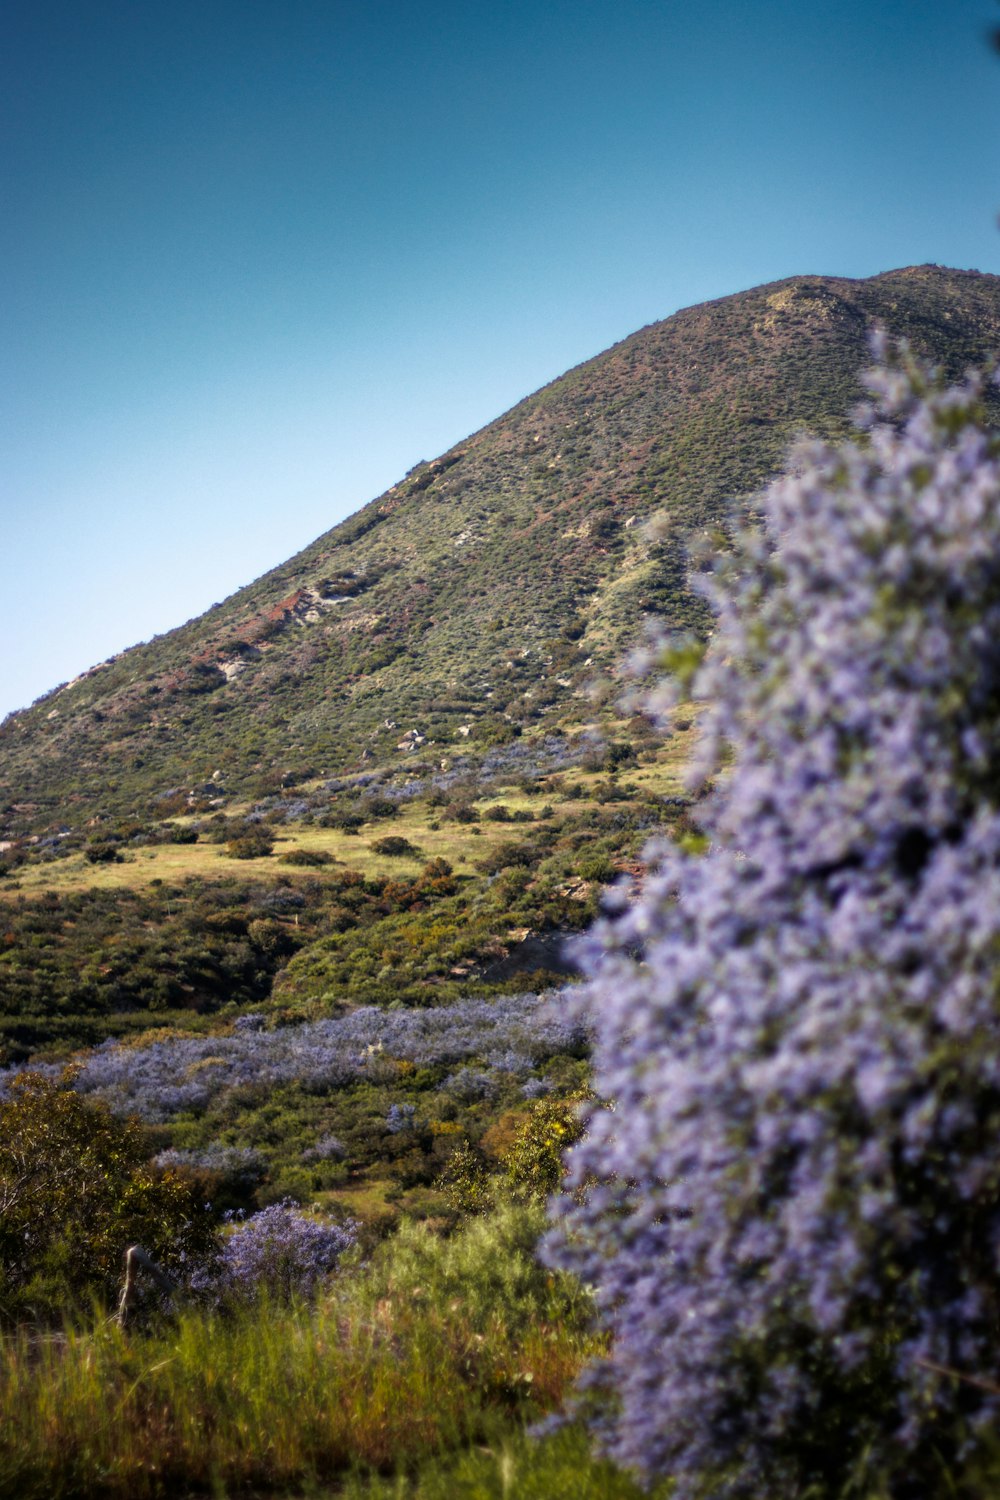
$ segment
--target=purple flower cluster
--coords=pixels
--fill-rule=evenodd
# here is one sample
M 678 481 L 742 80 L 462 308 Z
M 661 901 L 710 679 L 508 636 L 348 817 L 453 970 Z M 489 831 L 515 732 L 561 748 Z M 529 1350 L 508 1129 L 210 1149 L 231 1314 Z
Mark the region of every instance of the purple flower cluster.
M 880 350 L 856 442 L 803 445 L 761 502 L 763 528 L 748 529 L 701 580 L 718 614 L 709 651 L 683 690 L 704 701 L 699 777 L 716 780 L 701 807 L 707 851 L 659 844 L 635 900 L 622 890 L 580 948 L 590 978 L 583 1001 L 595 1030 L 595 1088 L 614 1108 L 594 1107 L 585 1139 L 570 1152 L 567 1187 L 547 1254 L 594 1286 L 613 1339 L 610 1357 L 590 1378 L 607 1397 L 604 1433 L 612 1456 L 649 1473 L 675 1475 L 678 1500 L 696 1493 L 797 1493 L 822 1474 L 846 1482 L 872 1464 L 918 1466 L 932 1445 L 942 1452 L 963 1423 L 996 1419 L 999 1403 L 988 1387 L 940 1375 L 941 1368 L 997 1383 L 1000 1231 L 1000 444 L 983 419 L 980 379 L 947 390 L 906 354 Z
M 302 1152 L 302 1160 L 307 1161 L 338 1161 L 343 1159 L 346 1153 L 344 1145 L 338 1138 L 331 1134 L 325 1134 L 312 1145 Z
M 489 999 L 468 999 L 446 1006 L 424 1009 L 362 1007 L 342 1017 L 266 1030 L 238 1026 L 227 1036 L 162 1038 L 146 1046 L 124 1046 L 110 1040 L 83 1059 L 74 1084 L 80 1091 L 101 1095 L 118 1112 L 135 1113 L 147 1122 L 161 1122 L 181 1112 L 201 1112 L 228 1090 L 297 1083 L 315 1091 L 336 1089 L 364 1077 L 381 1059 L 394 1058 L 429 1067 L 478 1059 L 485 1067 L 528 1073 L 536 1062 L 560 1052 L 579 1052 L 585 1044 L 586 1030 L 561 991 L 547 997 L 525 994 Z M 17 1069 L 0 1072 L 0 1095 Z
M 467 1103 L 489 1098 L 496 1094 L 497 1082 L 492 1075 L 481 1070 L 463 1067 L 445 1078 L 439 1086 L 441 1092 L 450 1093 L 454 1098 Z
M 214 1145 L 202 1150 L 168 1148 L 158 1153 L 154 1159 L 154 1164 L 161 1169 L 176 1169 L 217 1173 L 231 1180 L 251 1185 L 263 1180 L 267 1172 L 266 1163 L 259 1153 L 251 1148 L 229 1147 Z
M 387 1131 L 391 1134 L 401 1134 L 413 1132 L 416 1127 L 415 1105 L 405 1103 L 401 1104 L 393 1103 L 388 1110 L 385 1122 Z
M 458 786 L 474 784 L 480 794 L 497 783 L 516 776 L 536 779 L 579 763 L 599 742 L 598 737 L 589 730 L 570 738 L 560 733 L 550 733 L 540 739 L 532 738 L 489 749 L 480 757 L 464 753 L 449 759 L 448 768 L 428 775 L 426 765 L 408 768 L 404 779 L 398 774 L 375 771 L 325 780 L 321 793 L 306 797 L 274 794 L 257 801 L 247 814 L 248 821 L 259 823 L 267 817 L 279 816 L 283 821 L 296 820 L 307 815 L 329 810 L 330 795 L 366 793 L 401 805 L 432 790 L 450 790 Z
M 342 1255 L 355 1243 L 357 1226 L 352 1220 L 341 1223 L 303 1213 L 289 1199 L 270 1206 L 244 1220 L 239 1213 L 226 1216 L 232 1227 L 224 1237 L 220 1255 L 211 1269 L 202 1267 L 191 1276 L 191 1289 L 221 1303 L 250 1302 L 264 1295 L 277 1300 L 312 1296 L 337 1265 Z

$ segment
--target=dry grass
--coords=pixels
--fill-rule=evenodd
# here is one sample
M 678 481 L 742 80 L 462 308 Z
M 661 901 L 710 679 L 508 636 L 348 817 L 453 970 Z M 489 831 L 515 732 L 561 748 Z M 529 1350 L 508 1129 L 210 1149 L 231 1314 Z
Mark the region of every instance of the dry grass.
M 0 901 L 16 894 L 36 896 L 48 890 L 59 893 L 89 889 L 139 889 L 155 881 L 177 885 L 194 878 L 216 880 L 229 876 L 321 880 L 335 872 L 336 866 L 299 869 L 281 863 L 280 855 L 297 849 L 330 855 L 339 864 L 368 874 L 414 876 L 429 859 L 445 858 L 459 875 L 473 875 L 476 864 L 491 849 L 511 838 L 511 825 L 486 821 L 472 825 L 440 820 L 440 811 L 419 800 L 388 823 L 370 824 L 355 836 L 314 825 L 278 828 L 273 856 L 237 861 L 228 856 L 224 845 L 206 843 L 141 847 L 132 851 L 125 863 L 93 865 L 81 853 L 53 862 L 27 866 L 0 886 Z M 681 794 L 695 728 L 677 732 L 657 749 L 654 761 L 623 771 L 621 779 L 648 796 Z M 589 805 L 598 806 L 593 795 L 607 774 L 576 769 L 563 774 L 564 786 L 582 786 L 586 796 L 573 802 L 561 796 L 529 796 L 518 786 L 496 788 L 476 803 L 481 810 L 503 803 L 512 810 L 537 810 L 543 800 L 550 804 L 557 819 L 569 814 L 577 816 Z M 371 846 L 388 833 L 404 836 L 420 851 L 418 855 L 394 857 L 376 854 Z

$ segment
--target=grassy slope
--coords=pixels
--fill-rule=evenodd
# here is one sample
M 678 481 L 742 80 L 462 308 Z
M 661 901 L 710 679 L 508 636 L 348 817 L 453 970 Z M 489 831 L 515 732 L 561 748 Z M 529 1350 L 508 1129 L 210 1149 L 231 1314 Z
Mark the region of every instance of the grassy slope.
M 843 432 L 873 323 L 881 321 L 956 372 L 995 346 L 1000 336 L 1000 278 L 920 266 L 863 281 L 803 276 L 689 309 L 639 332 L 546 387 L 436 461 L 424 465 L 302 552 L 198 619 L 119 658 L 0 725 L 0 837 L 154 807 L 158 794 L 221 773 L 230 796 L 258 793 L 277 779 L 406 757 L 396 746 L 411 728 L 449 749 L 463 726 L 485 735 L 495 723 L 533 722 L 582 708 L 575 695 L 596 667 L 614 664 L 649 611 L 695 628 L 704 620 L 684 581 L 684 538 L 724 516 L 780 467 L 789 439 L 798 431 Z M 639 522 L 660 510 L 668 517 L 664 538 L 653 544 Z
M 536 1265 L 530 1248 L 543 1220 L 538 1210 L 520 1210 L 468 1228 L 448 1242 L 411 1227 L 384 1249 L 371 1267 L 344 1273 L 326 1302 L 316 1309 L 273 1306 L 225 1317 L 188 1309 L 166 1326 L 128 1337 L 112 1326 L 87 1327 L 43 1340 L 28 1330 L 0 1337 L 0 1495 L 18 1498 L 82 1495 L 128 1500 L 194 1493 L 282 1493 L 286 1486 L 316 1494 L 318 1485 L 344 1474 L 414 1468 L 470 1443 L 508 1440 L 523 1422 L 557 1405 L 596 1341 L 586 1330 L 586 1299 L 569 1283 L 558 1284 Z M 577 1435 L 573 1456 L 578 1463 L 582 1446 Z M 636 1493 L 627 1481 L 617 1493 Z
M 477 862 L 512 836 L 512 825 L 485 820 L 473 825 L 439 821 L 439 810 L 417 797 L 388 824 L 371 823 L 352 837 L 335 828 L 290 824 L 276 828 L 275 855 L 244 860 L 236 867 L 223 846 L 201 842 L 188 845 L 161 845 L 136 849 L 125 863 L 94 866 L 79 852 L 57 862 L 28 864 L 5 886 L 0 886 L 0 901 L 19 894 L 29 899 L 45 892 L 67 893 L 88 889 L 134 889 L 157 881 L 212 880 L 238 873 L 249 877 L 272 878 L 279 874 L 294 884 L 297 879 L 333 880 L 331 868 L 277 870 L 282 855 L 299 849 L 329 854 L 337 863 L 368 875 L 389 873 L 415 875 L 428 859 L 446 858 L 460 876 L 475 877 Z M 653 760 L 626 773 L 626 783 L 649 797 L 683 794 L 683 774 L 692 732 L 676 734 Z M 557 793 L 545 796 L 557 819 L 595 806 L 594 792 L 607 778 L 605 772 L 576 769 L 564 779 L 567 786 L 580 788 L 584 796 L 567 801 Z M 491 787 L 486 795 L 475 798 L 475 806 L 483 813 L 500 803 L 514 813 L 537 807 L 537 799 L 515 783 Z M 393 857 L 376 854 L 371 847 L 388 833 L 406 837 L 420 853 Z

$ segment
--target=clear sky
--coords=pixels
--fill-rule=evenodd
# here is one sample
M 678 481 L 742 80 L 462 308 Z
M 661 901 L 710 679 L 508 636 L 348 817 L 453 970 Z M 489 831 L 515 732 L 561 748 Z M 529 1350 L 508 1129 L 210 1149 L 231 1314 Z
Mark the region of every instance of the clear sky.
M 181 623 L 287 557 L 426 458 L 432 458 L 565 369 L 676 308 L 798 272 L 860 276 L 923 261 L 1000 272 L 1000 61 L 985 39 L 1000 10 L 987 0 L 316 0 L 9 0 L 0 20 L 0 716 L 118 650 Z

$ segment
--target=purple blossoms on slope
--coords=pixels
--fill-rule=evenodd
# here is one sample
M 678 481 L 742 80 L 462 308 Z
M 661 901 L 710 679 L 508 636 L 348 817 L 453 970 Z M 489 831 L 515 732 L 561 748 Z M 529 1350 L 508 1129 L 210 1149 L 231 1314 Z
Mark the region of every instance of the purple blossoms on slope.
M 748 530 L 702 581 L 719 617 L 709 652 L 688 687 L 703 702 L 700 774 L 718 781 L 701 808 L 707 853 L 660 844 L 635 903 L 623 895 L 583 944 L 590 980 L 584 1002 L 595 1029 L 595 1089 L 615 1107 L 592 1110 L 587 1137 L 569 1155 L 568 1189 L 547 1253 L 594 1286 L 614 1342 L 590 1382 L 607 1396 L 602 1434 L 613 1457 L 647 1472 L 674 1474 L 677 1494 L 794 1494 L 821 1476 L 833 1488 L 879 1463 L 888 1474 L 937 1462 L 964 1425 L 996 1419 L 999 1404 L 990 1390 L 937 1373 L 940 1367 L 997 1382 L 1000 1245 L 1000 545 L 1000 446 L 983 421 L 980 380 L 945 390 L 904 354 L 866 377 L 874 399 L 856 443 L 800 447 L 793 476 L 772 484 L 762 502 L 764 529 Z
M 345 1016 L 265 1030 L 236 1023 L 230 1036 L 166 1037 L 143 1046 L 127 1046 L 111 1040 L 92 1051 L 82 1063 L 74 1084 L 79 1091 L 100 1095 L 116 1112 L 135 1112 L 148 1122 L 164 1121 L 181 1112 L 200 1113 L 231 1089 L 268 1088 L 293 1083 L 319 1091 L 344 1087 L 366 1076 L 374 1059 L 385 1057 L 410 1061 L 420 1066 L 447 1066 L 475 1059 L 500 1072 L 526 1073 L 539 1062 L 561 1051 L 581 1052 L 586 1047 L 586 1031 L 563 1003 L 561 991 L 546 996 L 522 994 L 489 999 L 473 998 L 434 1008 L 386 1010 L 371 1006 L 356 1009 Z M 0 1098 L 19 1069 L 0 1070 Z M 58 1073 L 58 1065 L 42 1065 L 39 1070 Z

